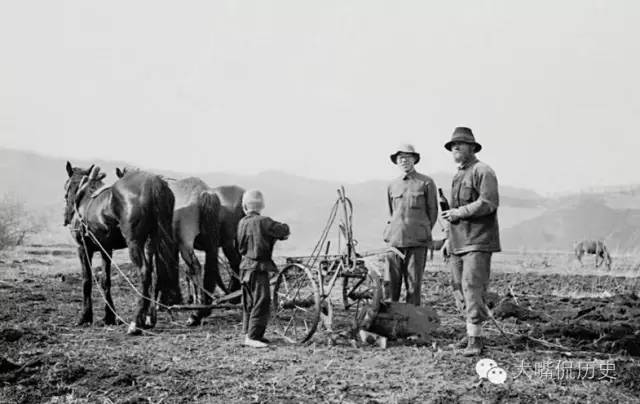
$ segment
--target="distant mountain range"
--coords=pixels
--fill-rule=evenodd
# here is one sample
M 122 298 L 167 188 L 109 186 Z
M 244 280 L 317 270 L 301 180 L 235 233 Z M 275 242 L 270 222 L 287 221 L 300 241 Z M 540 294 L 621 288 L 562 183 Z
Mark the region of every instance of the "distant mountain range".
M 617 187 L 598 191 L 545 198 L 530 189 L 500 185 L 501 204 L 499 212 L 503 249 L 541 249 L 570 250 L 573 241 L 584 238 L 604 238 L 611 247 L 626 250 L 635 249 L 640 239 L 640 186 Z M 240 175 L 228 173 L 210 173 L 190 174 L 151 169 L 151 171 L 176 179 L 196 175 L 212 186 L 234 184 L 247 188 L 258 188 L 264 192 L 267 206 L 265 214 L 289 223 L 292 229 L 292 237 L 279 247 L 282 252 L 301 254 L 309 253 L 320 235 L 337 195 L 338 186 L 343 185 L 354 206 L 354 233 L 362 251 L 384 247 L 381 235 L 388 216 L 385 195 L 388 179 L 349 184 L 311 179 L 276 171 L 267 171 L 254 175 Z M 0 194 L 10 194 L 23 200 L 32 209 L 46 213 L 54 225 L 62 221 L 63 197 L 63 185 L 67 177 L 65 169 L 66 160 L 22 151 L 0 148 Z M 106 182 L 115 181 L 115 167 L 127 166 L 127 162 L 73 160 L 72 165 L 87 167 L 94 163 L 108 174 Z M 446 193 L 450 187 L 452 173 L 428 173 Z M 435 237 L 441 237 L 441 230 L 438 224 L 435 230 Z

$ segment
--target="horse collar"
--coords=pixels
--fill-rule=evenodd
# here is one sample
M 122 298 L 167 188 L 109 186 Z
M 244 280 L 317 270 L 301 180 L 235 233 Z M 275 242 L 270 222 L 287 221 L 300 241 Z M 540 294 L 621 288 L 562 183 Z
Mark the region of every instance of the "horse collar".
M 112 187 L 109 185 L 102 185 L 102 186 L 93 191 L 91 195 L 90 196 L 91 198 L 95 198 L 108 189 Z

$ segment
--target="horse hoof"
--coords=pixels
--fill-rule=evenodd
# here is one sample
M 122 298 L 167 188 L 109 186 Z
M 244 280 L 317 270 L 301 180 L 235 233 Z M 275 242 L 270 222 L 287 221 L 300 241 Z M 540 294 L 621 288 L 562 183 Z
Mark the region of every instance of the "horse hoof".
M 191 315 L 187 321 L 186 325 L 190 327 L 193 327 L 198 326 L 201 324 L 201 320 L 200 318 L 193 315 Z
M 127 333 L 129 335 L 135 336 L 136 335 L 140 335 L 142 332 L 140 328 L 138 328 L 135 322 L 131 322 L 128 328 Z
M 154 327 L 156 323 L 156 319 L 154 317 L 150 316 L 146 316 L 144 325 L 146 329 L 147 328 L 152 328 Z
M 107 316 L 103 319 L 104 326 L 105 325 L 117 325 L 121 324 L 121 321 L 116 319 L 115 317 Z
M 86 316 L 83 316 L 77 321 L 76 325 L 79 326 L 91 325 L 92 323 L 93 322 L 91 317 Z

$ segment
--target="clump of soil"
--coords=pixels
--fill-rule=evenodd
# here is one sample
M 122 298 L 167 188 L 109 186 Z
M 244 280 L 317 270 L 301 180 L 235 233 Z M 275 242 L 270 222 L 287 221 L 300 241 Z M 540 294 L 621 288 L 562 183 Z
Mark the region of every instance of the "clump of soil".
M 0 331 L 0 340 L 3 340 L 7 342 L 13 342 L 17 341 L 24 335 L 24 331 L 21 330 L 16 328 L 5 328 L 1 330 Z
M 69 384 L 74 382 L 83 377 L 88 372 L 82 365 L 68 361 L 66 362 L 59 362 L 49 369 L 45 379 L 48 383 L 54 385 L 62 383 L 65 384 Z

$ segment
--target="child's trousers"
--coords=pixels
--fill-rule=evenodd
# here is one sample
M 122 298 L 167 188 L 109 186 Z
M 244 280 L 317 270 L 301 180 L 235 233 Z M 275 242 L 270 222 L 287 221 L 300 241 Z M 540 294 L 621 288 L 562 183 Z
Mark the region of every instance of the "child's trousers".
M 248 277 L 243 276 L 242 291 L 243 319 L 243 333 L 251 339 L 258 340 L 263 338 L 270 315 L 270 294 L 269 273 L 265 271 L 254 270 Z

